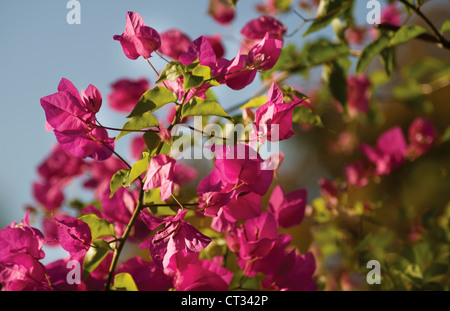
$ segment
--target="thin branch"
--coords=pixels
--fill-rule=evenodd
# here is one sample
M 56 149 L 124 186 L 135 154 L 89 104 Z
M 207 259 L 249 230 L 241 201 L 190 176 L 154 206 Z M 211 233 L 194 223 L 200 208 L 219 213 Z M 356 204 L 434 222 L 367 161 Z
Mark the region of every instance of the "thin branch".
M 442 46 L 446 48 L 450 48 L 450 41 L 446 40 L 443 36 L 430 20 L 421 12 L 420 7 L 417 7 L 413 5 L 406 0 L 398 0 L 406 6 L 411 9 L 424 20 L 426 24 L 430 27 L 432 31 L 438 39 L 437 42 L 441 44 Z
M 423 33 L 416 37 L 415 39 L 417 39 L 428 42 L 436 44 L 445 48 L 450 48 L 450 46 L 448 43 L 444 43 L 434 36 L 428 33 Z M 397 30 L 401 27 L 390 24 L 386 23 L 383 23 L 378 25 L 377 26 L 378 29 L 382 29 L 394 31 L 399 31 Z

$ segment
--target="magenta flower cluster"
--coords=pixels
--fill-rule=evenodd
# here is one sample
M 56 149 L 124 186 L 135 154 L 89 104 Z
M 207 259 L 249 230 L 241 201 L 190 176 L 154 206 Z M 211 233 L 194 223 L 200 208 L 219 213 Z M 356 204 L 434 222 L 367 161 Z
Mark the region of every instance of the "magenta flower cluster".
M 158 146 L 151 150 L 146 139 L 140 137 L 132 142 L 133 153 L 140 164 L 147 160 L 144 169 L 135 174 L 131 166 L 115 151 L 115 140 L 98 121 L 96 115 L 102 106 L 102 97 L 98 89 L 92 85 L 79 92 L 69 80 L 62 78 L 56 93 L 40 99 L 46 118 L 45 128 L 55 134 L 58 144 L 38 169 L 40 180 L 33 185 L 35 198 L 45 211 L 42 223 L 42 231 L 30 226 L 28 213 L 20 224 L 14 223 L 0 231 L 0 282 L 5 290 L 107 290 L 119 287 L 114 278 L 120 274 L 130 275 L 138 290 L 229 290 L 236 275 L 223 255 L 209 255 L 209 247 L 219 241 L 236 257 L 235 264 L 242 273 L 240 287 L 247 277 L 259 280 L 257 289 L 278 290 L 314 290 L 315 259 L 311 253 L 303 254 L 289 245 L 293 237 L 280 232 L 279 228 L 289 228 L 300 224 L 304 218 L 308 192 L 302 189 L 287 193 L 278 185 L 269 193 L 275 171 L 247 141 L 232 145 L 214 145 L 215 160 L 213 170 L 198 183 L 196 202 L 181 202 L 176 198 L 182 186 L 197 178 L 198 172 L 173 158 L 163 147 L 171 141 L 170 128 L 184 122 L 180 112 L 192 98 L 206 99 L 208 90 L 215 85 L 225 85 L 234 90 L 240 90 L 252 83 L 258 72 L 272 69 L 280 56 L 286 27 L 273 17 L 264 17 L 250 21 L 241 31 L 246 40 L 237 55 L 231 60 L 223 58 L 224 50 L 220 36 L 201 36 L 193 41 L 179 30 L 173 29 L 160 34 L 146 25 L 139 13 L 127 12 L 124 34 L 114 36 L 129 59 L 150 58 L 154 53 L 167 56 L 186 68 L 197 62 L 197 66 L 207 67 L 211 77 L 190 88 L 185 85 L 190 73 L 162 81 L 158 86 L 172 94 L 176 109 L 170 110 L 167 120 L 158 119 L 159 125 L 145 127 L 139 132 L 156 133 L 159 138 Z M 273 82 L 267 94 L 267 102 L 256 110 L 252 117 L 258 142 L 287 140 L 293 135 L 292 118 L 294 108 L 304 104 L 304 99 L 287 100 L 279 86 Z M 114 83 L 108 99 L 110 107 L 116 111 L 130 113 L 151 85 L 146 79 L 133 80 L 123 79 Z M 80 207 L 79 215 L 68 215 L 62 208 L 66 201 L 64 189 L 77 178 L 85 189 L 93 193 L 94 203 Z M 118 259 L 127 240 L 137 243 L 151 255 L 146 258 L 138 256 L 118 264 Z M 68 255 L 64 259 L 45 265 L 41 261 L 45 256 L 42 247 L 46 245 L 61 245 Z M 219 22 L 226 23 L 234 16 L 234 10 L 223 6 L 222 1 L 215 1 L 210 9 Z M 69 285 L 67 263 L 77 261 L 83 269 L 82 279 Z M 127 178 L 134 174 L 135 178 L 116 187 L 112 183 L 121 174 Z M 174 211 L 173 215 L 156 215 L 154 208 L 159 206 Z M 197 229 L 197 219 L 211 221 L 208 230 Z M 265 207 L 262 198 L 270 193 L 270 201 Z M 150 194 L 159 198 L 148 203 L 145 198 Z

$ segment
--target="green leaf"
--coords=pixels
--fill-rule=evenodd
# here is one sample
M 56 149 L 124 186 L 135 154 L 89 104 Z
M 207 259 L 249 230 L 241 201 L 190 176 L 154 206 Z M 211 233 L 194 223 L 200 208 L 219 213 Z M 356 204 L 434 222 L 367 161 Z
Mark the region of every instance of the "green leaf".
M 231 120 L 231 118 L 216 101 L 206 100 L 199 98 L 195 97 L 186 103 L 182 106 L 182 118 L 189 116 L 210 116 L 212 115 L 226 118 Z
M 267 102 L 267 96 L 266 95 L 262 96 L 253 98 L 246 103 L 240 107 L 240 109 L 253 108 L 259 107 L 263 105 Z
M 172 102 L 176 102 L 177 96 L 170 91 L 166 88 L 162 86 L 157 86 L 152 89 L 147 91 L 143 94 L 131 113 L 126 117 L 130 118 L 136 116 L 141 115 L 146 112 L 153 112 L 157 110 L 167 104 Z
M 423 112 L 430 113 L 433 111 L 434 107 L 427 98 L 427 97 L 423 92 L 421 86 L 417 81 L 412 80 L 405 83 L 397 85 L 393 88 L 393 94 L 395 98 L 402 101 L 406 104 L 412 109 L 417 110 Z
M 184 90 L 188 90 L 193 88 L 197 88 L 201 86 L 203 84 L 204 78 L 201 76 L 194 75 L 189 73 L 186 73 L 182 76 L 184 77 L 183 82 L 183 88 Z
M 320 197 L 313 200 L 312 204 L 314 212 L 313 215 L 314 219 L 319 223 L 325 223 L 331 220 L 331 214 L 329 209 L 327 208 L 326 203 L 324 198 Z
M 129 179 L 130 169 L 122 169 L 115 173 L 111 179 L 110 185 L 110 189 L 111 195 L 110 193 L 110 198 L 112 198 L 114 194 L 120 187 L 125 186 L 123 187 L 129 186 Z
M 82 215 L 79 219 L 84 222 L 87 223 L 91 231 L 92 239 L 93 240 L 104 237 L 108 237 L 115 236 L 115 231 L 114 227 L 110 222 L 105 219 L 101 218 L 98 217 L 94 214 L 89 213 L 89 214 Z
M 179 61 L 174 60 L 174 61 L 169 62 L 166 66 L 161 72 L 156 83 L 160 83 L 168 79 L 169 80 L 174 81 L 185 73 L 185 66 Z
M 306 60 L 311 66 L 315 66 L 321 64 L 337 60 L 337 59 L 342 57 L 348 55 L 349 51 L 349 47 L 345 44 L 339 43 L 333 43 L 325 39 L 320 39 L 316 41 L 305 46 L 304 52 L 306 52 Z
M 385 34 L 381 34 L 379 38 L 368 45 L 364 48 L 358 60 L 356 67 L 356 74 L 362 73 L 371 62 L 374 57 L 382 51 L 389 45 L 390 41 L 390 35 L 383 33 Z
M 101 240 L 96 240 L 92 242 L 92 245 L 86 253 L 84 258 L 83 265 L 83 279 L 85 280 L 98 266 L 104 259 L 111 250 L 110 244 L 105 241 L 100 239 Z
M 197 67 L 192 70 L 192 74 L 196 76 L 200 76 L 203 77 L 203 80 L 212 85 L 218 86 L 220 85 L 213 77 L 211 73 L 211 68 L 207 66 L 199 65 Z
M 435 262 L 437 263 L 432 263 L 424 272 L 424 278 L 427 279 L 435 277 L 441 275 L 448 275 L 449 272 L 450 274 L 450 265 L 448 264 L 443 263 L 439 263 Z
M 393 46 L 397 45 L 402 44 L 422 34 L 427 32 L 427 30 L 419 25 L 413 25 L 415 24 L 411 25 L 405 25 L 398 29 L 395 33 L 393 37 L 390 42 L 390 45 Z
M 206 99 L 214 101 L 218 101 L 218 100 L 212 89 L 208 89 L 205 93 L 206 97 Z
M 294 108 L 293 115 L 293 121 L 294 123 L 307 124 L 318 127 L 323 127 L 323 124 L 321 119 L 320 116 L 313 112 L 310 108 L 303 106 L 298 106 Z
M 120 273 L 115 275 L 114 280 L 113 286 L 113 290 L 120 291 L 138 291 L 138 289 L 134 281 L 132 276 L 128 273 Z
M 371 85 L 375 88 L 381 85 L 388 83 L 390 80 L 389 76 L 386 74 L 385 70 L 380 70 L 382 69 L 378 70 L 374 70 L 370 75 L 370 79 Z
M 393 47 L 388 47 L 381 51 L 380 56 L 384 65 L 387 75 L 390 76 L 394 68 L 395 64 L 395 48 Z
M 441 143 L 443 143 L 449 141 L 450 141 L 450 126 L 448 126 L 444 132 L 440 139 Z
M 288 102 L 294 101 L 295 100 L 294 96 L 298 99 L 307 99 L 308 97 L 308 96 L 296 90 L 293 87 L 285 85 L 281 87 L 281 89 L 283 93 L 283 99 L 285 103 Z
M 331 23 L 333 19 L 337 18 L 344 14 L 348 8 L 352 6 L 353 0 L 321 0 L 319 4 L 316 16 L 313 23 L 312 23 L 303 36 L 310 34 L 319 30 L 327 26 Z
M 159 123 L 158 119 L 149 112 L 144 112 L 143 114 L 134 116 L 127 122 L 123 126 L 122 130 L 115 140 L 117 141 L 120 138 L 137 130 L 141 130 L 153 127 L 159 127 Z
M 260 275 L 258 275 L 255 277 L 244 276 L 244 274 L 243 270 L 239 269 L 234 273 L 234 274 L 229 286 L 229 289 L 246 290 L 257 290 L 260 288 L 260 284 L 264 276 Z
M 161 139 L 158 134 L 158 133 L 151 131 L 147 132 L 143 135 L 143 137 L 151 156 L 156 150 L 156 149 L 161 141 Z
M 345 57 L 338 60 L 325 65 L 325 79 L 328 85 L 333 96 L 340 104 L 344 109 L 344 111 L 347 111 L 347 101 L 348 97 L 347 90 L 347 73 L 351 65 L 351 61 Z
M 149 153 L 145 152 L 143 158 L 138 161 L 132 166 L 129 177 L 129 182 L 131 183 L 141 175 L 147 171 L 150 160 Z
M 153 189 L 145 191 L 144 196 L 144 204 L 164 204 L 164 201 L 161 200 L 160 192 L 159 189 Z
M 288 12 L 291 7 L 292 0 L 276 0 L 275 2 L 275 6 L 278 11 L 283 12 Z
M 405 272 L 405 274 L 413 280 L 416 281 L 422 280 L 423 276 L 422 272 L 419 265 L 417 264 L 409 264 L 406 269 Z
M 440 31 L 442 33 L 449 31 L 450 31 L 450 19 L 447 19 L 442 25 Z

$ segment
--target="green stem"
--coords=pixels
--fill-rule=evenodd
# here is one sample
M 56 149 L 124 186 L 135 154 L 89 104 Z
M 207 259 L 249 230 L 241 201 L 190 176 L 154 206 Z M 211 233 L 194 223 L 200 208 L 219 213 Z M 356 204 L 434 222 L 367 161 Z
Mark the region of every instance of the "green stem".
M 107 291 L 111 290 L 111 286 L 112 280 L 117 263 L 121 253 L 125 245 L 132 228 L 139 215 L 139 214 L 143 207 L 144 192 L 143 189 L 143 183 L 141 183 L 141 187 L 138 204 L 127 226 L 125 231 L 120 239 L 119 246 L 115 249 L 112 261 L 110 267 L 107 281 L 105 289 Z

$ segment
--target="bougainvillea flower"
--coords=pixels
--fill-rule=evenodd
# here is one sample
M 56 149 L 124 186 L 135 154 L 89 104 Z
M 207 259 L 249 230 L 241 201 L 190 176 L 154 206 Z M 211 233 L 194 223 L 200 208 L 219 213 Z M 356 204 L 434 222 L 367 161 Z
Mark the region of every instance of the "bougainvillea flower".
M 223 57 L 225 53 L 225 49 L 222 43 L 222 38 L 220 34 L 214 34 L 216 35 L 206 36 L 205 37 L 208 41 L 213 49 L 216 55 L 217 59 L 221 58 Z
M 263 141 L 266 137 L 270 141 L 281 141 L 290 138 L 294 133 L 292 129 L 292 117 L 294 108 L 303 103 L 304 99 L 299 99 L 286 103 L 284 103 L 282 90 L 273 82 L 267 94 L 268 102 L 257 109 L 254 124 L 258 135 Z
M 248 56 L 248 60 L 251 66 L 257 69 L 261 70 L 268 70 L 272 68 L 278 60 L 280 55 L 283 43 L 282 39 L 276 38 L 271 38 L 268 32 L 265 37 L 249 51 Z
M 202 65 L 211 67 L 215 66 L 216 62 L 216 55 L 211 45 L 206 37 L 202 36 L 193 41 L 189 46 L 186 51 L 181 54 L 178 60 L 185 65 L 190 64 L 199 59 L 199 64 Z
M 114 148 L 114 139 L 108 137 L 107 131 L 96 124 L 95 115 L 100 108 L 102 99 L 100 94 L 96 88 L 90 85 L 85 93 L 82 89 L 81 97 L 74 85 L 68 80 L 63 78 L 58 87 L 58 92 L 52 95 L 47 96 L 41 99 L 41 105 L 44 109 L 47 121 L 47 127 L 52 129 L 58 141 L 65 150 L 73 156 L 80 158 L 90 157 L 98 161 L 104 160 L 108 158 L 112 155 Z
M 287 251 L 276 266 L 278 269 L 262 281 L 262 287 L 269 290 L 288 291 L 314 291 L 318 289 L 312 277 L 316 269 L 316 265 L 314 257 L 312 253 L 302 254 L 298 254 L 295 249 L 288 252 Z
M 58 226 L 58 235 L 61 247 L 70 253 L 72 259 L 77 260 L 82 259 L 88 250 L 90 246 L 92 240 L 91 233 L 89 226 L 84 222 L 76 218 L 70 217 L 66 217 L 60 218 L 54 217 L 54 220 Z
M 65 150 L 75 157 L 82 158 L 90 157 L 97 161 L 102 161 L 111 157 L 115 146 L 114 138 L 110 138 L 107 131 L 103 128 L 94 126 L 90 128 L 86 127 L 84 131 L 63 131 L 65 132 L 54 131 L 57 140 Z
M 234 146 L 226 145 L 215 145 L 212 149 L 215 154 L 215 168 L 209 176 L 212 182 L 210 184 L 215 185 L 220 179 L 225 187 L 231 187 L 236 189 L 236 194 L 251 191 L 263 196 L 267 191 L 273 178 L 273 171 L 262 169 L 263 160 L 259 154 L 248 145 L 240 143 Z M 199 185 L 200 189 L 203 187 Z
M 160 48 L 161 44 L 161 38 L 158 32 L 152 28 L 147 26 L 140 15 L 134 12 L 127 12 L 126 19 L 126 24 L 124 32 L 122 35 L 115 35 L 113 38 L 121 43 L 125 55 L 130 59 L 134 60 L 140 57 L 150 58 L 152 53 Z
M 255 5 L 256 10 L 261 13 L 264 14 L 275 15 L 279 14 L 279 11 L 277 7 L 277 0 L 264 0 L 263 3 L 259 3 Z
M 308 291 L 317 290 L 313 277 L 316 267 L 314 256 L 310 253 L 304 254 L 299 254 L 297 249 L 288 248 L 292 240 L 292 236 L 285 234 L 279 234 L 268 253 L 264 256 L 255 260 L 249 261 L 238 257 L 238 262 L 241 269 L 246 269 L 246 276 L 254 277 L 259 273 L 263 273 L 266 277 L 261 283 L 262 288 L 269 290 L 283 290 L 281 291 L 291 290 L 295 291 L 304 290 Z M 227 244 L 233 243 L 233 240 L 227 239 Z
M 185 184 L 197 178 L 198 174 L 197 170 L 193 167 L 187 165 L 180 162 L 177 162 L 174 168 L 174 183 L 180 185 Z
M 15 222 L 0 231 L 0 282 L 5 290 L 13 291 L 18 290 L 48 290 L 49 288 L 45 278 L 45 270 L 39 260 L 46 256 L 42 249 L 45 241 L 42 233 L 36 228 L 30 227 L 29 222 L 29 213 L 28 211 L 19 225 Z
M 102 205 L 102 218 L 104 218 L 115 225 L 117 234 L 122 234 L 126 227 L 136 207 L 137 197 L 136 193 L 129 191 L 122 187 L 115 192 L 114 196 L 110 198 L 110 190 L 106 189 L 104 193 L 101 201 Z
M 269 157 L 267 164 L 267 168 L 265 169 L 271 169 L 273 170 L 275 175 L 277 175 L 280 168 L 284 160 L 284 153 L 280 151 L 280 152 L 273 154 Z
M 367 185 L 369 181 L 368 177 L 371 176 L 372 173 L 369 166 L 370 164 L 367 160 L 365 161 L 360 161 L 352 163 L 346 165 L 344 169 L 348 183 L 354 186 L 359 187 L 363 187 Z
M 156 234 L 141 244 L 140 248 L 149 248 L 153 260 L 158 266 L 166 267 L 169 263 L 169 259 L 175 254 L 183 250 L 190 252 L 199 252 L 207 246 L 211 242 L 210 238 L 202 234 L 189 223 L 184 220 L 187 210 L 180 209 L 176 216 L 169 216 L 165 218 L 160 218 L 152 215 L 146 212 L 141 212 L 140 217 L 150 230 L 154 230 L 160 225 L 165 224 L 164 228 L 156 233 Z
M 271 16 L 261 16 L 251 20 L 245 24 L 241 31 L 242 35 L 250 39 L 263 39 L 268 32 L 269 37 L 282 39 L 284 34 L 286 33 L 287 29 L 280 21 L 275 18 Z
M 181 54 L 178 59 L 183 65 L 188 65 L 198 61 L 199 65 L 209 67 L 211 70 L 211 75 L 215 77 L 219 77 L 226 71 L 226 67 L 221 65 L 223 59 L 219 59 L 222 61 L 217 61 L 216 53 L 209 41 L 205 36 L 201 36 L 190 44 L 186 51 Z M 164 84 L 169 90 L 178 95 L 179 102 L 183 100 L 186 102 L 195 96 L 205 99 L 206 95 L 205 93 L 212 85 L 208 83 L 204 83 L 198 87 L 189 89 L 187 92 L 184 87 L 184 76 L 181 76 L 173 81 L 169 80 L 165 80 Z
M 128 168 L 121 160 L 115 157 L 111 157 L 106 160 L 101 162 L 93 161 L 89 163 L 90 178 L 84 182 L 83 186 L 88 189 L 94 189 L 95 197 L 99 200 L 101 200 L 103 196 L 105 191 L 110 189 L 110 184 L 112 176 L 119 170 Z
M 396 26 L 401 26 L 402 22 L 402 10 L 400 6 L 396 3 L 391 3 L 391 4 L 384 5 L 382 10 L 380 19 L 381 23 L 387 23 Z
M 331 206 L 334 207 L 337 205 L 339 197 L 340 197 L 340 190 L 336 184 L 336 183 L 330 180 L 325 178 L 321 178 L 318 182 L 320 189 L 321 194 L 327 199 L 327 203 Z
M 177 161 L 164 154 L 158 154 L 151 159 L 146 175 L 143 189 L 146 190 L 155 189 L 160 187 L 161 200 L 167 200 L 172 194 L 174 187 L 174 167 L 176 162 Z
M 211 228 L 219 232 L 226 232 L 230 231 L 234 229 L 238 221 L 238 220 L 233 217 L 226 212 L 224 208 L 220 208 L 218 212 L 216 217 L 213 218 L 211 224 Z
M 235 15 L 235 8 L 231 1 L 227 0 L 210 0 L 208 12 L 210 16 L 212 16 L 215 21 L 221 24 L 226 25 L 227 25 L 234 19 Z
M 157 266 L 154 262 L 150 261 L 144 261 L 141 257 L 136 257 L 128 260 L 119 267 L 117 273 L 128 273 L 132 276 L 135 283 L 139 291 L 167 291 L 173 286 L 173 282 L 172 277 L 167 276 L 162 269 Z
M 237 56 L 233 59 L 227 69 L 227 75 L 225 78 L 225 82 L 227 86 L 235 90 L 239 90 L 250 84 L 254 79 L 258 70 L 268 70 L 272 68 L 278 60 L 281 52 L 283 41 L 277 38 L 270 38 L 268 33 L 266 33 L 265 37 L 260 41 L 245 55 L 242 50 L 239 51 Z
M 178 29 L 170 29 L 160 34 L 161 38 L 161 46 L 159 50 L 161 53 L 172 58 L 173 59 L 177 60 L 182 53 L 186 51 L 191 43 L 191 39 L 184 33 Z
M 199 197 L 200 207 L 206 216 L 214 217 L 212 226 L 218 231 L 229 231 L 238 220 L 248 219 L 260 215 L 261 211 L 261 198 L 267 191 L 273 179 L 273 170 L 267 170 L 263 169 L 264 162 L 256 151 L 247 145 L 243 144 L 239 144 L 235 146 L 213 146 L 212 150 L 216 153 L 215 166 L 214 170 L 203 179 L 199 184 L 197 190 Z
M 71 267 L 68 263 L 71 258 L 65 258 L 57 260 L 45 265 L 45 271 L 47 276 L 51 283 L 54 288 L 53 290 L 57 289 L 59 291 L 75 291 L 98 290 L 103 290 L 104 286 L 96 288 L 88 288 L 83 280 L 81 280 L 80 284 L 75 283 L 70 285 L 67 281 L 67 276 L 69 271 L 68 266 Z
M 169 274 L 174 276 L 174 289 L 177 291 L 227 291 L 233 276 L 233 273 L 220 265 L 221 264 L 214 260 L 200 260 L 197 253 L 190 253 L 185 251 L 181 251 L 171 257 L 170 262 L 166 269 Z
M 28 210 L 22 221 L 18 224 L 15 222 L 0 231 L 0 261 L 3 261 L 13 254 L 22 253 L 27 254 L 38 260 L 44 258 L 45 254 L 42 250 L 44 243 L 44 235 L 37 229 L 29 226 L 29 212 Z
M 345 30 L 345 35 L 347 40 L 350 44 L 361 45 L 363 44 L 366 37 L 367 31 L 367 29 L 363 27 L 353 26 L 350 27 Z
M 82 174 L 87 167 L 87 164 L 81 159 L 72 156 L 62 148 L 60 144 L 55 144 L 52 148 L 51 152 L 44 161 L 40 163 L 37 169 L 39 176 L 47 182 L 51 184 L 64 184 L 71 180 L 74 177 Z
M 263 212 L 261 215 L 247 220 L 241 227 L 235 229 L 235 231 L 231 231 L 226 237 L 227 243 L 231 251 L 238 253 L 239 258 L 246 260 L 261 258 L 267 255 L 273 246 L 278 236 L 278 225 L 276 219 L 271 213 Z
M 361 74 L 357 76 L 348 77 L 347 82 L 348 106 L 349 115 L 353 117 L 360 113 L 364 114 L 368 112 L 369 108 L 370 95 L 369 88 L 371 84 L 369 79 L 365 75 Z
M 147 150 L 147 148 L 144 137 L 142 136 L 137 136 L 133 138 L 130 145 L 130 149 L 131 155 L 133 159 L 138 160 L 142 158 L 142 155 L 145 150 Z
M 34 182 L 32 186 L 33 186 L 33 195 L 36 200 L 41 204 L 44 209 L 48 211 L 52 211 L 57 209 L 62 206 L 64 200 L 64 196 L 61 185 L 57 184 L 53 185 L 48 183 L 44 183 Z
M 64 131 L 74 131 L 78 130 L 83 131 L 86 127 L 86 122 L 92 122 L 95 117 L 94 107 L 90 110 L 88 109 L 90 100 L 87 102 L 82 100 L 78 91 L 72 83 L 68 79 L 62 78 L 58 86 L 58 92 L 54 94 L 44 97 L 40 101 L 45 113 L 47 123 L 51 126 L 52 130 L 63 132 Z M 97 102 L 95 106 L 100 105 Z M 92 98 L 93 101 L 96 98 Z
M 375 175 L 387 175 L 394 169 L 399 168 L 404 163 L 406 154 L 407 146 L 402 130 L 398 125 L 384 132 L 378 139 L 376 146 L 372 147 L 366 144 L 361 144 L 360 148 L 370 162 L 371 161 L 376 166 Z
M 137 80 L 121 79 L 115 82 L 111 86 L 113 91 L 109 94 L 108 99 L 109 106 L 115 111 L 127 113 L 131 112 L 140 99 L 141 96 L 150 88 L 150 84 L 148 80 L 143 78 Z
M 248 85 L 252 83 L 256 76 L 257 70 L 248 68 L 249 66 L 248 55 L 241 52 L 243 51 L 239 51 L 238 55 L 233 59 L 227 69 L 227 74 L 225 78 L 225 82 L 227 86 L 234 90 L 240 90 L 244 88 Z
M 226 190 L 222 192 L 222 183 L 221 180 L 218 184 L 214 185 L 209 189 L 204 192 L 200 193 L 198 199 L 199 206 L 204 212 L 204 216 L 214 217 L 218 216 L 219 210 L 227 205 L 232 199 L 234 192 L 232 191 L 228 192 Z
M 433 145 L 437 140 L 437 133 L 435 128 L 431 122 L 424 118 L 419 117 L 414 120 L 411 124 L 408 131 L 408 136 L 409 142 L 407 154 L 410 159 L 414 159 L 422 155 L 428 151 Z
M 278 185 L 273 191 L 270 198 L 268 207 L 268 211 L 273 214 L 281 227 L 288 228 L 299 224 L 303 221 L 307 200 L 307 193 L 306 189 L 302 189 L 291 192 L 285 195 L 283 189 Z
M 51 289 L 46 279 L 44 266 L 40 262 L 30 255 L 23 253 L 17 253 L 5 261 L 0 260 L 0 282 L 2 285 L 2 290 L 7 291 L 40 291 L 51 290 Z

